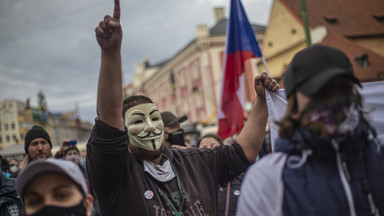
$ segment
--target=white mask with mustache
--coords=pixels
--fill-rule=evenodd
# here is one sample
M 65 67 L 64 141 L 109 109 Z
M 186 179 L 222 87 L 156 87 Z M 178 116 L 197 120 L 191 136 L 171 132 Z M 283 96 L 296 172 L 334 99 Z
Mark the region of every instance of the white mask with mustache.
M 132 145 L 139 148 L 150 151 L 156 151 L 161 147 L 163 139 L 164 133 L 164 124 L 161 117 L 160 113 L 155 104 L 151 103 L 145 103 L 133 107 L 127 110 L 125 114 L 125 125 L 128 131 L 129 140 Z

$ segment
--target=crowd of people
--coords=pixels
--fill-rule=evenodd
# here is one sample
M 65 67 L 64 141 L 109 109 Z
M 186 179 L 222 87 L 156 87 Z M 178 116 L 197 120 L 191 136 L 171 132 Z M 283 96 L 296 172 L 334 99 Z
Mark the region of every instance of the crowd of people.
M 50 136 L 43 127 L 33 126 L 25 135 L 25 158 L 19 170 L 9 177 L 0 174 L 0 215 L 8 216 L 23 215 L 71 215 L 75 216 L 108 215 L 237 215 L 241 216 L 256 215 L 384 215 L 384 143 L 378 140 L 376 132 L 364 116 L 363 99 L 357 90 L 361 83 L 354 75 L 350 61 L 344 53 L 337 49 L 322 45 L 316 45 L 298 52 L 285 72 L 284 83 L 288 101 L 286 114 L 279 122 L 279 135 L 274 153 L 265 153 L 265 138 L 268 115 L 266 100 L 266 91 L 276 92 L 279 88 L 278 82 L 265 72 L 257 75 L 254 80 L 255 100 L 248 118 L 242 130 L 230 145 L 225 145 L 221 139 L 214 134 L 207 134 L 199 138 L 196 148 L 188 145 L 181 124 L 187 120 L 187 116 L 176 117 L 172 112 L 157 109 L 155 101 L 144 95 L 134 95 L 123 100 L 121 88 L 122 79 L 121 56 L 122 28 L 120 24 L 120 9 L 119 0 L 115 0 L 113 15 L 104 17 L 95 30 L 97 41 L 101 49 L 101 62 L 99 76 L 97 100 L 97 115 L 92 132 L 87 144 L 86 158 L 82 160 L 81 153 L 73 140 L 64 140 L 57 154 L 53 156 Z

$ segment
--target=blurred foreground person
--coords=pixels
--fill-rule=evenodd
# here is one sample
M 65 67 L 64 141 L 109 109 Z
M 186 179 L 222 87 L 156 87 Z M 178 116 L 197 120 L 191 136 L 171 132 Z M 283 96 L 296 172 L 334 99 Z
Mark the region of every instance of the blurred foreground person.
M 245 176 L 239 201 L 237 215 L 360 215 L 384 215 L 384 144 L 376 138 L 376 132 L 364 117 L 362 99 L 355 84 L 360 85 L 358 79 L 354 76 L 351 63 L 346 55 L 337 49 L 321 45 L 317 45 L 305 49 L 296 54 L 286 71 L 284 80 L 288 101 L 286 113 L 279 123 L 279 138 L 276 142 L 276 153 L 266 156 L 250 168 Z
M 79 167 L 72 162 L 59 159 L 49 158 L 50 159 L 36 161 L 27 166 L 20 175 L 16 184 L 17 191 L 20 194 L 24 204 L 26 215 L 41 216 L 90 216 L 92 213 L 92 207 L 93 197 L 89 194 L 85 179 Z

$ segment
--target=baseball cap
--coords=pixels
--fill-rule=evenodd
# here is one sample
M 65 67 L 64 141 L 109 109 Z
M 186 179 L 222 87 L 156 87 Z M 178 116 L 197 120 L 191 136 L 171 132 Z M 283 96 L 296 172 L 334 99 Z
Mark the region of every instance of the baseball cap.
M 16 183 L 16 188 L 18 193 L 23 196 L 23 195 L 28 184 L 32 179 L 42 173 L 49 172 L 55 172 L 63 174 L 68 177 L 76 183 L 82 189 L 84 194 L 87 194 L 87 185 L 85 181 L 85 178 L 79 167 L 71 161 L 59 159 L 50 158 L 45 160 L 39 160 L 31 162 L 20 174 Z
M 165 128 L 166 127 L 173 124 L 177 122 L 181 123 L 187 120 L 189 118 L 185 115 L 178 118 L 172 113 L 167 111 L 163 112 L 161 112 L 161 116 L 164 123 Z
M 297 91 L 310 96 L 316 93 L 332 78 L 338 75 L 343 75 L 350 79 L 361 87 L 359 80 L 354 75 L 351 63 L 346 55 L 341 50 L 323 45 L 315 45 L 302 50 L 296 54 L 285 72 L 284 79 L 284 86 L 285 84 L 287 98 Z

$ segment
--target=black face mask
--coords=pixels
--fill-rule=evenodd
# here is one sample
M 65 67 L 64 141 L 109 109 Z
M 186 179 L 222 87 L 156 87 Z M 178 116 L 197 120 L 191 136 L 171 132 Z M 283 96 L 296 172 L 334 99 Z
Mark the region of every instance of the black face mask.
M 166 141 L 172 144 L 172 145 L 176 145 L 185 146 L 184 137 L 184 133 L 183 129 L 181 129 L 172 133 L 168 134 L 168 139 Z
M 66 207 L 50 206 L 45 206 L 38 210 L 38 211 L 31 215 L 29 216 L 86 216 L 86 209 L 82 200 L 78 205 L 70 207 Z

